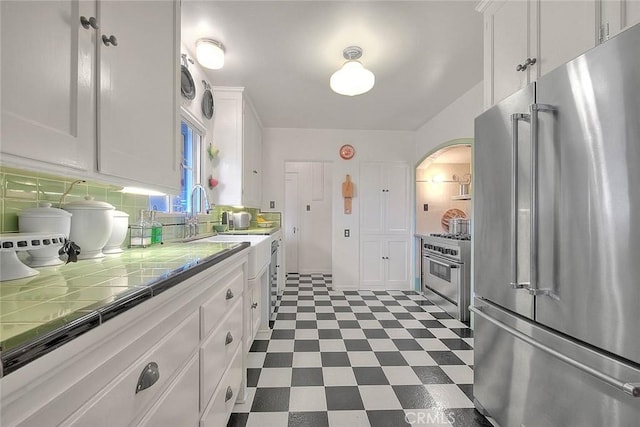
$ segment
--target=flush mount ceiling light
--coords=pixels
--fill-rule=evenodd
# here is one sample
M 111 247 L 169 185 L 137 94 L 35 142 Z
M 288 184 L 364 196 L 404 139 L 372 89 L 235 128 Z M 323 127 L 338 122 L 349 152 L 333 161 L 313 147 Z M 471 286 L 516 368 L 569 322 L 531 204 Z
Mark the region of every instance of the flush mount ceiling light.
M 357 46 L 351 46 L 344 49 L 343 55 L 347 62 L 337 71 L 330 77 L 330 86 L 333 91 L 342 95 L 353 96 L 362 94 L 367 92 L 374 86 L 375 80 L 374 74 L 363 66 L 358 60 L 362 55 L 362 49 Z
M 224 54 L 225 56 L 224 46 L 220 42 L 210 39 L 198 39 L 196 43 L 196 56 L 199 63 L 204 67 L 210 69 L 219 69 L 223 67 L 224 63 Z

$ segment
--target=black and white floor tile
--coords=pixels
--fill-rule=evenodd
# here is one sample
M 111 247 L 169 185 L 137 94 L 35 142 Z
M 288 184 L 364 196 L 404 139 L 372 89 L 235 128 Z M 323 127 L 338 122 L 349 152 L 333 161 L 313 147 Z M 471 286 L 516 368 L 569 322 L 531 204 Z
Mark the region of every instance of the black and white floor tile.
M 473 331 L 414 291 L 332 291 L 330 275 L 306 275 L 288 274 L 284 293 L 278 297 L 277 318 L 272 331 L 258 334 L 248 357 L 248 398 L 245 403 L 236 405 L 228 425 L 242 427 L 321 426 L 399 426 L 418 425 L 441 426 L 492 426 L 489 422 L 474 409 L 472 400 L 473 366 Z

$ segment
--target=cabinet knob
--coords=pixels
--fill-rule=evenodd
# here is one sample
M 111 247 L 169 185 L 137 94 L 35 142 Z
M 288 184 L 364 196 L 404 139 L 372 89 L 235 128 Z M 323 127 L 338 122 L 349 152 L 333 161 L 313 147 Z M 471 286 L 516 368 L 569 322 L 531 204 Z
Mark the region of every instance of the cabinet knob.
M 105 36 L 107 35 L 102 35 L 102 40 L 104 45 L 106 46 L 113 45 L 114 47 L 118 45 L 117 38 L 113 35 L 112 35 L 109 37 Z
M 233 342 L 234 339 L 231 333 L 232 332 L 228 332 L 225 339 L 225 345 L 228 345 Z
M 226 293 L 225 299 L 228 300 L 232 299 L 233 297 L 234 299 L 234 295 L 232 291 L 230 290 L 232 289 L 228 289 Z
M 251 305 L 252 310 L 253 309 L 257 308 L 258 304 L 259 303 L 255 302 Z
M 536 58 L 527 58 L 523 64 L 518 64 L 516 68 L 516 71 L 525 71 L 530 65 L 534 65 L 536 62 L 537 61 Z
M 88 20 L 85 16 L 81 16 L 80 19 L 81 24 L 83 28 L 87 29 L 92 28 L 97 30 L 99 27 L 97 23 L 97 21 L 95 17 L 89 17 Z
M 159 368 L 156 362 L 149 362 L 145 367 L 139 377 L 136 388 L 136 394 L 150 387 L 157 382 L 160 377 Z
M 231 387 L 229 386 L 228 386 L 226 391 L 225 398 L 225 402 L 229 401 L 233 396 L 233 391 Z

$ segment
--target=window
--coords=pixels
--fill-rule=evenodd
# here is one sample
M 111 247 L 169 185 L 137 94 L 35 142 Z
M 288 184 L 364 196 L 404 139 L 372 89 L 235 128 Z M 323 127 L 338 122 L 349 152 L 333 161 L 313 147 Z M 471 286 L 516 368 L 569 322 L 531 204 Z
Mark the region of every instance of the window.
M 187 122 L 181 121 L 181 142 L 182 152 L 181 175 L 181 189 L 179 195 L 167 196 L 150 196 L 150 209 L 165 212 L 173 212 L 177 213 L 186 212 L 192 212 L 190 196 L 193 185 L 200 182 L 201 168 L 202 134 Z M 196 207 L 201 205 L 201 194 L 198 192 L 194 201 Z

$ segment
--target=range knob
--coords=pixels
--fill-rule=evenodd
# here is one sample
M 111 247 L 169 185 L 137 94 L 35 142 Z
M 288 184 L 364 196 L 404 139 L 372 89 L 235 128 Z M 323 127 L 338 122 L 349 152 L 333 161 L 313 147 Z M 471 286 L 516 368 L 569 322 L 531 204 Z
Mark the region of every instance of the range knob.
M 449 249 L 445 249 L 443 253 L 446 254 L 451 254 L 451 250 Z
M 450 251 L 450 254 L 456 256 L 458 253 L 458 251 L 453 249 Z

